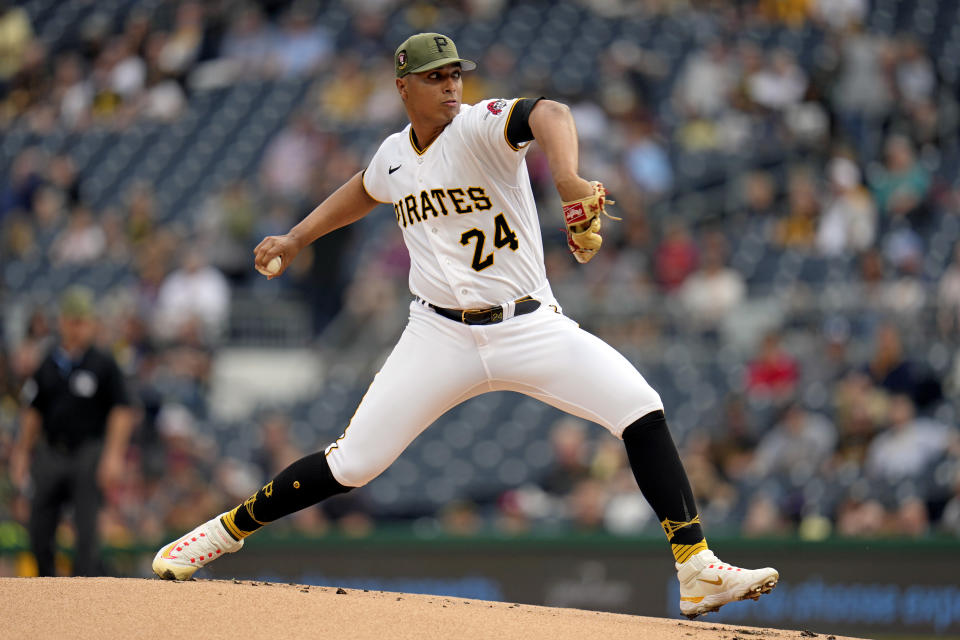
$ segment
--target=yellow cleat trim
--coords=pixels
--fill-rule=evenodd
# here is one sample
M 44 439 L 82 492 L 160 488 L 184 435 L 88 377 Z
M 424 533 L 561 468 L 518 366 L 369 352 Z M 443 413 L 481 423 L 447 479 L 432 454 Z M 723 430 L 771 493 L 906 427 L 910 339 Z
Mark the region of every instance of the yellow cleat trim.
M 691 545 L 677 544 L 672 544 L 671 549 L 674 555 L 676 562 L 682 564 L 698 553 L 708 549 L 705 539 Z

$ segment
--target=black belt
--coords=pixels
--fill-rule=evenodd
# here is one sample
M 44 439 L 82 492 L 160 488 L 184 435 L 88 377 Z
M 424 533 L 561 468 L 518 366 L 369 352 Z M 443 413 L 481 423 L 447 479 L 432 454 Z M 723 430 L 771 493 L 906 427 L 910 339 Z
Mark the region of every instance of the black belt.
M 495 324 L 503 321 L 505 309 L 502 305 L 483 309 L 474 309 L 462 310 L 439 307 L 422 299 L 418 295 L 417 300 L 427 305 L 440 315 L 452 320 L 469 325 L 482 325 Z M 518 316 L 528 314 L 538 309 L 541 304 L 539 300 L 533 299 L 529 295 L 514 301 L 515 308 L 514 316 Z

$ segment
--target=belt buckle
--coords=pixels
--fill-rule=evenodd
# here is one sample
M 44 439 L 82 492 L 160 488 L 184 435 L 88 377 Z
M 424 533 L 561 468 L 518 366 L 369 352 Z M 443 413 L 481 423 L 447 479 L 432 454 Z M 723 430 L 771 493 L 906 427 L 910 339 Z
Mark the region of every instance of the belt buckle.
M 461 322 L 470 325 L 483 325 L 502 320 L 503 312 L 502 306 L 485 309 L 469 309 L 461 311 Z

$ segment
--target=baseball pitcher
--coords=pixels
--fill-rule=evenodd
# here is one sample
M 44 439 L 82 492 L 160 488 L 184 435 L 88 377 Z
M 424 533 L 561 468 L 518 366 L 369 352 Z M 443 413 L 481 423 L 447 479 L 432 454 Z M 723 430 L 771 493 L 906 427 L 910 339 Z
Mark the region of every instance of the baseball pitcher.
M 779 576 L 774 569 L 745 570 L 723 562 L 708 548 L 688 480 L 667 426 L 660 397 L 622 355 L 564 315 L 546 277 L 539 219 L 524 159 L 531 141 L 537 141 L 546 155 L 560 197 L 570 250 L 577 261 L 587 263 L 602 246 L 601 229 L 608 201 L 605 186 L 578 175 L 578 138 L 568 107 L 546 99 L 490 99 L 471 105 L 462 104 L 462 73 L 477 68 L 475 63 L 460 57 L 453 41 L 440 33 L 421 33 L 408 38 L 395 52 L 396 87 L 411 124 L 385 139 L 365 170 L 354 176 L 284 235 L 267 237 L 255 248 L 255 265 L 262 270 L 279 255 L 281 275 L 302 249 L 321 236 L 364 217 L 380 203 L 390 204 L 411 258 L 409 281 L 412 298 L 407 326 L 340 437 L 324 450 L 297 460 L 246 501 L 159 549 L 152 564 L 160 578 L 186 580 L 198 569 L 223 554 L 240 550 L 246 537 L 273 520 L 370 482 L 385 470 L 419 434 L 449 409 L 480 393 L 514 390 L 601 425 L 623 441 L 638 485 L 659 518 L 672 550 L 680 584 L 682 613 L 692 618 L 735 600 L 758 597 L 774 588 Z

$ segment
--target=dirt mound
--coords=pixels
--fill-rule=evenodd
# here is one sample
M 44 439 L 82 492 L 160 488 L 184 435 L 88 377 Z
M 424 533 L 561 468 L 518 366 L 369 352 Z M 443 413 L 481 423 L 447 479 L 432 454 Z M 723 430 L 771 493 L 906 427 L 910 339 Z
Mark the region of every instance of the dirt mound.
M 4 603 L 0 623 L 4 639 L 60 638 L 69 640 L 142 638 L 228 640 L 324 638 L 359 640 L 424 640 L 460 638 L 579 640 L 733 640 L 786 639 L 818 637 L 824 640 L 836 637 L 808 632 L 750 628 L 725 625 L 445 597 L 246 581 L 199 580 L 181 583 L 144 579 L 87 578 L 0 578 L 0 602 Z

